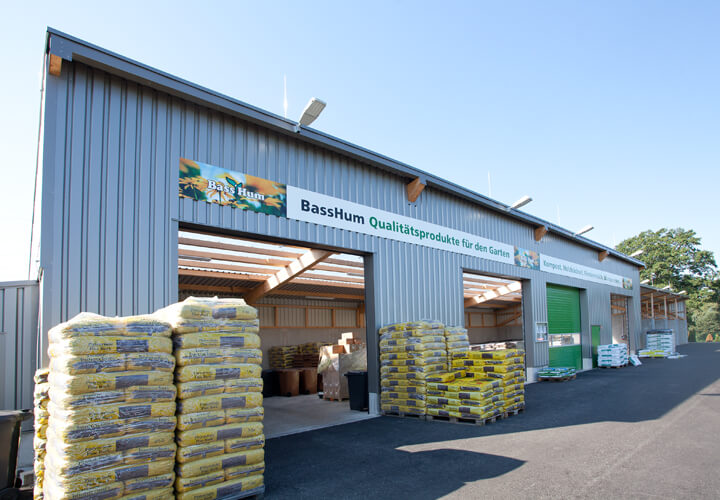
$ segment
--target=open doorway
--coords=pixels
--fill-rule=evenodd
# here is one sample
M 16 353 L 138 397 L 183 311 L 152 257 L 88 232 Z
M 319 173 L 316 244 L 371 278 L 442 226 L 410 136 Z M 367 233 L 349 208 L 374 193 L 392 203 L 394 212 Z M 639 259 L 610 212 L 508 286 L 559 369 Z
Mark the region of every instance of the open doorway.
M 473 272 L 463 272 L 463 285 L 465 312 L 465 325 L 467 329 L 471 345 L 478 349 L 524 348 L 523 322 L 522 311 L 522 283 L 516 280 L 491 276 Z
M 347 253 L 299 246 L 290 242 L 272 242 L 181 227 L 178 240 L 178 300 L 194 296 L 242 297 L 258 309 L 260 328 L 264 390 L 265 436 L 270 438 L 368 418 L 368 413 L 349 409 L 347 381 L 342 369 L 357 369 L 366 351 L 365 282 L 363 257 Z
M 611 294 L 612 335 L 613 343 L 618 344 L 627 344 L 629 349 L 629 328 L 628 305 L 628 297 L 620 295 Z

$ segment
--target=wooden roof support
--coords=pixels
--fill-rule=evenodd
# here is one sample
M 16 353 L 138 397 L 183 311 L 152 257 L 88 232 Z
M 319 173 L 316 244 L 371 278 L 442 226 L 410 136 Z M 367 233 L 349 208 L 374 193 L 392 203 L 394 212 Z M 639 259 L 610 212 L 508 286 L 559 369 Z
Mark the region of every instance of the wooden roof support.
M 609 253 L 607 250 L 603 250 L 605 251 L 598 252 L 598 261 L 601 262 L 605 260 L 608 257 Z
M 323 298 L 344 299 L 356 301 L 364 301 L 364 295 L 347 294 L 343 294 L 315 291 L 302 291 L 277 289 L 272 291 L 269 295 L 274 296 L 285 296 L 314 297 L 318 300 L 322 300 Z M 199 291 L 231 293 L 239 296 L 250 291 L 250 289 L 241 287 L 183 284 L 181 283 L 178 289 L 188 291 Z
M 248 303 L 253 304 L 262 297 L 283 284 L 302 273 L 316 264 L 331 256 L 332 252 L 321 250 L 312 249 L 299 256 L 289 264 L 272 275 L 265 281 L 246 295 L 245 299 Z
M 548 231 L 548 227 L 546 226 L 539 226 L 535 228 L 534 233 L 534 240 L 538 242 L 542 240 L 542 239 Z
M 58 77 L 61 75 L 62 59 L 60 56 L 54 54 L 50 54 L 49 67 L 48 71 L 52 75 Z
M 421 179 L 420 177 L 416 177 L 415 179 L 406 185 L 407 198 L 409 202 L 414 203 L 424 189 L 426 185 Z
M 522 286 L 521 282 L 513 282 L 509 284 L 501 286 L 477 296 L 467 299 L 464 303 L 465 308 L 474 306 L 481 303 L 522 290 Z

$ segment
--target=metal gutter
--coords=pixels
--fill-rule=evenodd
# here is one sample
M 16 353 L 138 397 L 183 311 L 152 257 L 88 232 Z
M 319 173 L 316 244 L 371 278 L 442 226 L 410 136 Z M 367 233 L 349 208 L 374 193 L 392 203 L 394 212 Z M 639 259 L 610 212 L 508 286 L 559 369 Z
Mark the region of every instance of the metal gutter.
M 601 251 L 639 267 L 645 267 L 644 263 L 606 246 L 573 233 L 566 229 L 521 211 L 509 209 L 509 206 L 419 169 L 311 128 L 304 127 L 298 132 L 294 131 L 296 123 L 267 111 L 195 84 L 97 46 L 52 28 L 47 27 L 46 52 L 59 56 L 68 61 L 77 61 L 197 104 L 234 115 L 244 120 L 371 165 L 410 180 L 418 177 L 426 184 L 511 218 L 533 226 L 546 226 L 550 232 L 590 248 Z

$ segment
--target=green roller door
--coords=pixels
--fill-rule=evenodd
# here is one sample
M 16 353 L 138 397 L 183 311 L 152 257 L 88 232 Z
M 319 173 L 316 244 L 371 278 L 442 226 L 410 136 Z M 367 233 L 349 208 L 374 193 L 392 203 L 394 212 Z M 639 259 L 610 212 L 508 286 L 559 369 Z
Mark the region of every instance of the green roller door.
M 580 342 L 581 323 L 580 318 L 580 294 L 578 289 L 574 288 L 547 284 L 548 333 L 550 334 L 549 364 L 554 367 L 567 366 L 574 367 L 578 370 L 582 369 L 582 354 Z M 573 343 L 568 343 L 569 339 L 576 339 Z M 553 340 L 553 334 L 558 336 Z M 568 333 L 574 336 L 568 337 Z

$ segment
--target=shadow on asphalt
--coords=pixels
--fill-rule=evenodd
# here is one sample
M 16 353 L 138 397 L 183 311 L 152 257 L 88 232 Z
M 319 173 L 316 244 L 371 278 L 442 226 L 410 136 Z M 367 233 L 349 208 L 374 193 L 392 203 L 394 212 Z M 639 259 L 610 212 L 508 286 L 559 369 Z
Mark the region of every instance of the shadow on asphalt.
M 699 343 L 682 346 L 677 350 L 689 356 L 677 360 L 643 359 L 643 366 L 617 369 L 599 369 L 579 374 L 576 380 L 567 382 L 547 382 L 531 384 L 526 387 L 526 412 L 485 426 L 428 422 L 406 418 L 383 417 L 270 440 L 266 444 L 266 463 L 273 464 L 266 469 L 267 498 L 388 498 L 389 493 L 403 498 L 404 487 L 416 498 L 437 498 L 460 488 L 464 483 L 501 475 L 521 466 L 523 462 L 507 457 L 450 449 L 410 453 L 397 449 L 405 446 L 434 443 L 608 421 L 633 422 L 657 419 L 720 378 L 720 358 L 715 345 Z M 417 494 L 418 484 L 422 484 L 422 495 Z

